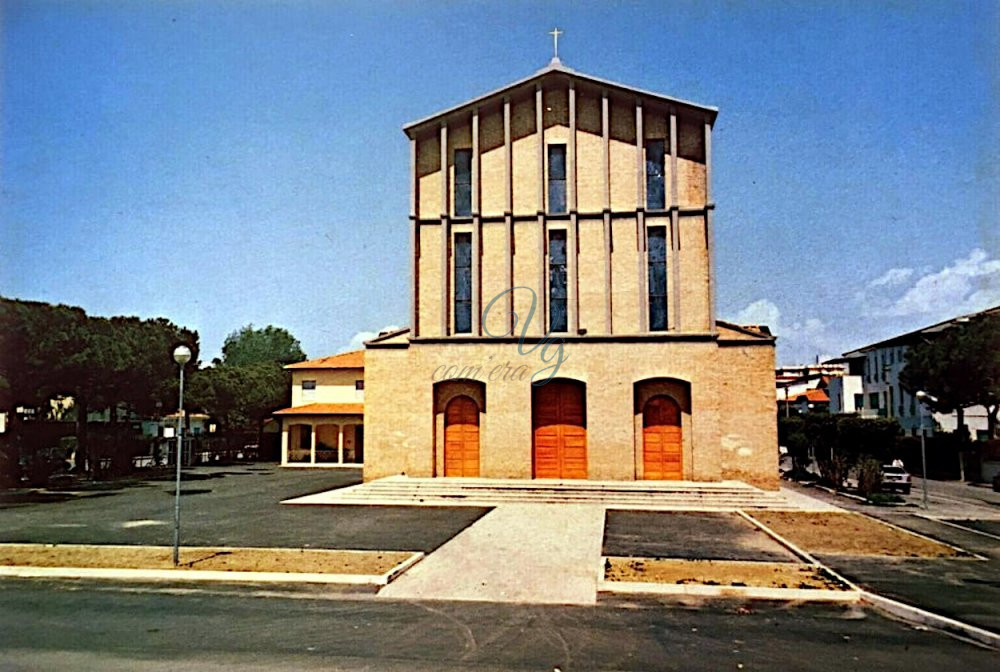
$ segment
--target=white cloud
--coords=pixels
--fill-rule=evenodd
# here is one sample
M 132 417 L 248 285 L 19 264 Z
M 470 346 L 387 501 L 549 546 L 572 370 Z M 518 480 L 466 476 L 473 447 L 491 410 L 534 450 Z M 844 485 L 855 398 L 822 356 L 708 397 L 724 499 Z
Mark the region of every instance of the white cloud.
M 343 346 L 337 350 L 338 353 L 362 349 L 364 346 L 364 342 L 376 338 L 379 333 L 398 330 L 400 327 L 393 325 L 383 327 L 378 331 L 359 331 L 350 339 L 349 343 Z
M 774 303 L 765 299 L 760 299 L 750 304 L 743 309 L 735 316 L 734 321 L 738 324 L 744 324 L 748 325 L 753 324 L 766 325 L 774 328 L 778 323 L 780 319 L 780 311 Z
M 882 286 L 893 287 L 905 283 L 912 275 L 914 271 L 912 268 L 892 268 L 876 279 L 869 283 L 869 288 L 881 287 Z
M 980 310 L 1000 304 L 1000 260 L 977 248 L 966 257 L 958 259 L 941 269 L 923 271 L 913 282 L 908 282 L 913 275 L 912 269 L 892 269 L 873 281 L 855 297 L 864 316 L 871 317 L 922 317 L 930 322 Z
M 837 336 L 823 320 L 813 317 L 787 323 L 782 320 L 780 308 L 770 300 L 760 299 L 746 306 L 731 320 L 738 324 L 750 324 L 767 325 L 778 338 L 779 362 L 788 364 L 814 362 L 817 356 L 822 361 L 838 356 L 840 346 Z

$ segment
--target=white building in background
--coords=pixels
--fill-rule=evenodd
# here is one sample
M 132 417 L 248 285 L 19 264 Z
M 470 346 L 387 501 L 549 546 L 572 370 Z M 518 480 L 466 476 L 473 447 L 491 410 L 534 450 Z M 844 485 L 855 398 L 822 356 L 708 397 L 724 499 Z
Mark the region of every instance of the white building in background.
M 861 375 L 846 375 L 830 378 L 827 388 L 827 392 L 829 399 L 829 412 L 835 414 L 856 413 L 860 412 L 863 406 L 864 392 Z
M 948 432 L 957 429 L 957 414 L 933 413 L 925 418 L 915 396 L 900 386 L 900 375 L 906 364 L 906 353 L 911 346 L 933 338 L 945 330 L 992 313 L 1000 313 L 1000 305 L 980 312 L 961 316 L 850 351 L 834 362 L 847 362 L 850 374 L 860 380 L 860 397 L 854 396 L 855 410 L 865 417 L 883 417 L 896 419 L 907 436 L 918 436 L 922 425 L 930 436 L 936 427 Z M 981 405 L 965 408 L 965 424 L 973 440 L 987 439 L 987 413 Z M 851 412 L 846 410 L 835 411 L 831 394 L 831 412 Z

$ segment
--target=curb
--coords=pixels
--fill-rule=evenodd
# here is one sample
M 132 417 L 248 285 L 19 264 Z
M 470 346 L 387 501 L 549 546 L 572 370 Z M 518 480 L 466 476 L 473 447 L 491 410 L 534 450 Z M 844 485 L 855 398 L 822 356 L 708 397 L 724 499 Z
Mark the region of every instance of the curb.
M 867 503 L 867 499 L 861 496 L 855 495 L 831 488 L 817 483 L 813 487 L 823 490 L 830 494 L 847 498 L 864 503 Z
M 55 567 L 12 566 L 0 566 L 0 577 L 21 578 L 52 578 L 151 581 L 259 583 L 294 584 L 315 584 L 384 587 L 425 557 L 424 552 L 415 552 L 407 559 L 381 575 L 365 574 L 303 573 L 195 570 Z
M 934 628 L 955 636 L 995 649 L 1000 649 L 1000 635 L 984 629 L 921 609 L 868 591 L 861 591 L 860 602 L 867 605 L 908 622 Z
M 754 523 L 758 527 L 801 557 L 821 568 L 847 585 L 858 594 L 860 603 L 865 604 L 885 613 L 911 623 L 935 628 L 952 635 L 994 648 L 1000 648 L 1000 636 L 987 630 L 924 610 L 862 589 L 839 573 L 815 559 L 809 554 L 799 548 L 741 510 L 740 515 Z M 898 528 L 908 533 L 916 534 L 904 528 Z M 879 522 L 884 522 L 879 519 L 871 517 Z M 930 539 L 938 544 L 939 540 Z
M 996 540 L 1000 540 L 1000 536 L 995 535 L 987 532 L 968 527 L 946 520 L 938 518 L 935 518 L 925 514 L 918 513 L 914 516 L 930 521 L 952 527 L 968 533 L 972 533 L 990 538 Z
M 859 515 L 865 516 L 899 531 L 934 543 L 948 547 L 961 554 L 971 556 L 978 560 L 982 561 L 989 560 L 986 557 L 955 545 L 943 540 L 934 538 L 924 534 L 903 527 L 866 513 L 858 512 L 853 512 Z M 920 514 L 914 514 L 916 516 L 921 518 Z

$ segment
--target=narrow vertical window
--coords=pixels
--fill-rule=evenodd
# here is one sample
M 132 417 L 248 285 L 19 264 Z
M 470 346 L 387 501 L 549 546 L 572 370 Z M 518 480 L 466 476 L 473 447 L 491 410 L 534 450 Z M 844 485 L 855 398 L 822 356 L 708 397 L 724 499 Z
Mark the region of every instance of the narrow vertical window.
M 667 320 L 666 243 L 666 227 L 649 227 L 648 232 L 648 287 L 649 309 L 649 330 L 654 331 L 662 331 L 667 329 Z
M 471 233 L 456 233 L 454 243 L 454 323 L 455 333 L 471 333 L 472 295 L 472 256 Z
M 648 140 L 645 144 L 646 168 L 646 208 L 650 210 L 659 210 L 665 208 L 665 182 L 664 178 L 665 168 L 665 141 L 661 140 Z
M 567 308 L 567 264 L 566 231 L 562 230 L 550 230 L 549 235 L 549 332 L 564 332 L 568 331 Z
M 454 189 L 454 216 L 459 217 L 471 215 L 471 176 L 472 154 L 471 149 L 456 149 L 454 157 L 455 184 Z
M 566 199 L 566 144 L 550 144 L 548 148 L 548 212 L 558 214 L 567 212 Z

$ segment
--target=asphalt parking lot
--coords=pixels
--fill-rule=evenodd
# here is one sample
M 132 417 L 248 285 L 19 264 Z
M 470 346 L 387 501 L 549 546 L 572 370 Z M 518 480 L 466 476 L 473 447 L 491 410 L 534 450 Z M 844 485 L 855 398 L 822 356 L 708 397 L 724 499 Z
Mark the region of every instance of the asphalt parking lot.
M 621 511 L 607 511 L 603 547 L 603 555 L 614 556 L 695 559 L 710 560 L 780 561 L 796 562 L 796 556 L 775 541 L 760 529 L 736 514 L 728 513 Z
M 360 469 L 282 469 L 270 463 L 218 467 L 197 467 L 184 471 L 181 492 L 182 545 L 199 546 L 253 546 L 432 551 L 483 515 L 487 508 L 281 506 L 281 500 L 361 482 Z M 0 542 L 172 545 L 174 493 L 173 477 L 91 485 L 75 493 L 14 491 L 0 492 Z

